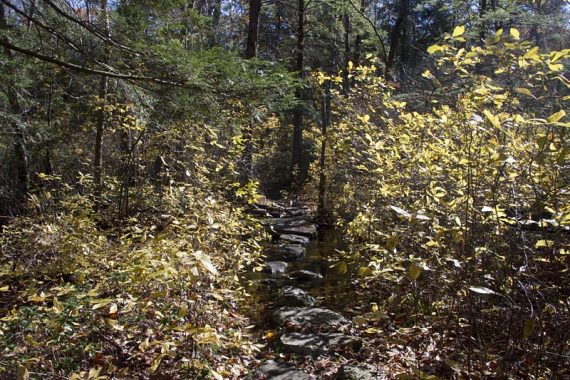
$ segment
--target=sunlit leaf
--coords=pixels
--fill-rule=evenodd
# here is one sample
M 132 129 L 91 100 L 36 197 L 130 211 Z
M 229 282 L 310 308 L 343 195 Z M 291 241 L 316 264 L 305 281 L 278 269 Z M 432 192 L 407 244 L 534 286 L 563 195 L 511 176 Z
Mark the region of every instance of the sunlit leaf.
M 463 26 L 458 26 L 454 28 L 452 36 L 453 37 L 455 38 L 460 36 L 464 34 L 465 30 L 465 27 Z
M 469 287 L 468 289 L 473 292 L 479 294 L 484 295 L 488 295 L 497 294 L 496 292 L 486 287 Z

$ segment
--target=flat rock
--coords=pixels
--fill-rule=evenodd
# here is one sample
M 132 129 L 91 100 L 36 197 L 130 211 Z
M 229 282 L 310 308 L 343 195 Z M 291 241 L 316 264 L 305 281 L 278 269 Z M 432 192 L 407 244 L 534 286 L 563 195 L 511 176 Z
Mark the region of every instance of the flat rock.
M 308 325 L 322 327 L 337 327 L 350 324 L 350 322 L 340 314 L 331 310 L 322 308 L 298 307 L 292 307 L 286 306 L 277 309 L 273 315 L 274 322 L 279 325 L 290 324 L 304 327 Z
M 335 378 L 339 380 L 375 380 L 378 378 L 377 371 L 375 367 L 369 364 L 358 364 L 356 365 L 349 365 L 341 367 L 337 373 Z
M 283 261 L 269 261 L 265 263 L 265 268 L 264 266 L 263 272 L 273 274 L 283 274 L 287 268 L 289 264 Z
M 305 270 L 298 270 L 289 274 L 290 277 L 298 281 L 314 281 L 322 279 L 323 277 L 322 275 L 311 271 Z
M 313 306 L 316 302 L 314 298 L 301 289 L 293 287 L 288 286 L 280 290 L 278 297 L 274 304 L 276 306 Z
M 268 361 L 265 365 L 261 366 L 256 372 L 255 379 L 280 380 L 311 380 L 316 378 L 291 366 L 285 363 L 270 361 Z
M 282 227 L 278 226 L 275 227 L 275 230 L 283 234 L 288 234 L 304 236 L 313 239 L 317 237 L 317 226 L 313 224 L 303 224 L 301 225 L 295 225 L 297 226 L 287 225 Z
M 298 244 L 305 245 L 309 244 L 310 240 L 311 239 L 305 236 L 288 234 L 283 234 L 279 235 L 279 240 L 281 240 L 287 243 L 292 244 Z
M 289 217 L 279 218 L 281 217 L 261 219 L 260 223 L 264 226 L 273 226 L 276 230 L 278 227 L 291 226 L 296 226 L 306 224 L 308 223 L 303 216 L 294 216 L 293 217 Z
M 275 288 L 281 288 L 285 286 L 295 285 L 295 281 L 285 277 L 278 277 L 274 278 L 266 278 L 258 281 L 260 283 L 267 286 Z
M 306 248 L 299 244 L 287 244 L 282 247 L 282 255 L 283 259 L 290 261 L 292 261 L 304 256 L 305 252 L 306 252 Z
M 327 353 L 331 353 L 339 349 L 348 348 L 357 351 L 362 347 L 362 341 L 358 338 L 338 333 L 309 334 L 297 332 L 293 332 L 282 335 L 280 339 L 285 351 L 295 353 L 302 355 L 309 355 L 316 356 Z

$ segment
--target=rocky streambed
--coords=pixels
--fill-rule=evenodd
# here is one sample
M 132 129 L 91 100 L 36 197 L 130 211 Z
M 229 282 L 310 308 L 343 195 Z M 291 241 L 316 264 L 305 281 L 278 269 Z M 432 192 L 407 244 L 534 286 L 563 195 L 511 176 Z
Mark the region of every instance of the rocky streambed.
M 250 379 L 298 380 L 307 379 L 380 379 L 376 368 L 362 360 L 366 344 L 354 328 L 349 315 L 344 312 L 354 300 L 355 294 L 349 276 L 339 274 L 338 270 L 330 266 L 345 246 L 335 233 L 320 231 L 309 210 L 301 204 L 289 206 L 274 205 L 257 208 L 256 214 L 261 218 L 261 222 L 270 233 L 274 240 L 265 247 L 265 261 L 260 271 L 252 271 L 246 274 L 247 287 L 256 308 L 252 316 L 258 330 L 269 332 L 265 336 L 266 349 L 262 353 L 261 365 L 252 371 Z M 302 363 L 325 360 L 335 361 L 339 363 L 332 371 L 318 372 Z

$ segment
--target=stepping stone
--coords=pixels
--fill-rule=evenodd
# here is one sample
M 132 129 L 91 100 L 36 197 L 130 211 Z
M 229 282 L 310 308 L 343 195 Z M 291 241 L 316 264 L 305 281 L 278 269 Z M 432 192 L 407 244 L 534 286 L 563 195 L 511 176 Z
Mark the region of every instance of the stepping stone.
M 311 271 L 305 270 L 299 270 L 293 272 L 289 274 L 290 277 L 298 281 L 304 282 L 305 281 L 314 281 L 322 279 L 323 277 L 322 275 Z
M 309 223 L 304 219 L 304 216 L 293 216 L 295 217 L 275 218 L 269 218 L 263 219 L 259 222 L 264 226 L 272 226 L 276 229 L 279 227 L 292 226 L 296 226 L 305 224 Z
M 292 261 L 304 256 L 305 252 L 306 252 L 306 248 L 299 244 L 286 244 L 286 245 L 282 247 L 282 256 L 285 260 Z
M 305 236 L 288 234 L 281 234 L 283 235 L 279 235 L 279 240 L 281 240 L 287 243 L 292 244 L 298 244 L 305 245 L 309 244 L 310 240 L 311 239 Z
M 276 278 L 266 278 L 258 281 L 260 282 L 258 283 L 268 286 L 272 287 L 281 288 L 285 286 L 289 286 L 294 285 L 294 281 L 288 278 L 284 277 L 280 277 Z
M 354 365 L 349 365 L 341 367 L 337 373 L 335 379 L 342 380 L 375 380 L 378 378 L 377 373 L 377 369 L 373 366 L 369 364 L 358 364 Z
M 302 355 L 307 355 L 318 356 L 327 353 L 331 353 L 339 349 L 348 348 L 357 351 L 362 347 L 362 341 L 358 338 L 338 333 L 309 334 L 297 332 L 293 332 L 282 335 L 280 339 L 285 351 Z
M 288 364 L 280 362 L 269 361 L 257 370 L 255 374 L 255 379 L 278 380 L 313 380 L 316 378 L 295 368 Z
M 316 302 L 314 297 L 311 296 L 304 291 L 298 288 L 288 286 L 280 290 L 277 300 L 273 303 L 277 306 L 313 306 Z
M 307 237 L 313 239 L 317 237 L 317 229 L 316 225 L 312 224 L 302 224 L 304 225 L 292 226 L 288 225 L 283 227 L 275 228 L 276 231 L 283 234 L 288 234 L 299 235 Z
M 288 266 L 288 263 L 287 263 L 283 261 L 269 261 L 265 263 L 265 268 L 264 266 L 263 272 L 273 274 L 283 274 Z
M 273 315 L 273 321 L 278 325 L 289 324 L 300 327 L 305 327 L 309 325 L 321 327 L 338 327 L 351 324 L 350 322 L 340 314 L 331 310 L 322 308 L 298 307 L 291 307 L 285 306 L 276 310 Z

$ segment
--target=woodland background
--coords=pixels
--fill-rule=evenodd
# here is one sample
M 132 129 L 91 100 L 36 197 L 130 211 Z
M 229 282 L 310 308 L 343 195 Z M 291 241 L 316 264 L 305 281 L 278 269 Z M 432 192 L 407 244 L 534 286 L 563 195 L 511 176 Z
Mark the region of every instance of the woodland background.
M 0 378 L 137 378 L 141 376 L 241 378 L 249 371 L 259 344 L 239 306 L 248 303 L 238 278 L 242 270 L 257 263 L 266 234 L 247 210 L 268 198 L 299 199 L 314 206 L 319 222 L 341 230 L 350 246 L 333 265 L 367 291 L 361 302 L 368 311 L 356 319 L 364 334 L 380 337 L 388 324 L 402 330 L 398 338 L 386 338 L 377 350 L 397 357 L 393 373 L 413 377 L 561 378 L 568 376 L 570 319 L 570 225 L 568 136 L 570 5 L 566 0 L 395 0 L 236 0 L 152 1 L 0 0 L 0 364 Z

